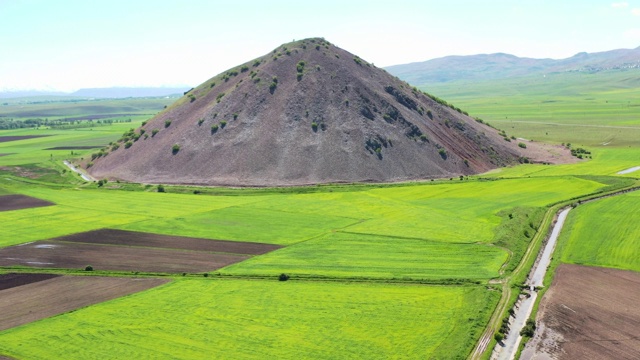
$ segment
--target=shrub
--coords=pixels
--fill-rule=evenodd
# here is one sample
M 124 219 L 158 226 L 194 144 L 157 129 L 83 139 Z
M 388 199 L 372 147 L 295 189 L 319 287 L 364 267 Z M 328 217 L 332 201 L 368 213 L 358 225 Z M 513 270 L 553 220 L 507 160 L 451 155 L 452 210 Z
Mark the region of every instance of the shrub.
M 523 328 L 520 332 L 520 335 L 523 336 L 529 337 L 533 337 L 536 328 L 535 321 L 531 319 L 528 319 L 525 326 Z
M 227 125 L 227 122 L 223 120 L 223 121 L 220 122 L 220 127 L 223 128 Z
M 152 137 L 153 137 L 160 131 L 157 129 L 153 129 L 152 132 Z
M 361 66 L 362 64 L 362 60 L 358 57 L 357 56 L 353 58 L 354 62 L 359 65 Z
M 190 100 L 190 102 L 194 102 L 196 99 L 194 95 L 193 94 L 189 94 L 188 96 Z
M 167 128 L 171 125 L 172 121 L 170 120 L 165 120 L 164 125 L 165 128 Z
M 438 152 L 441 157 L 446 160 L 447 156 L 447 153 L 445 149 L 441 148 Z
M 245 65 L 240 68 L 240 72 L 245 72 L 249 70 L 249 67 Z
M 157 192 L 163 193 L 165 192 L 165 188 L 164 186 L 160 184 L 160 185 L 157 186 Z
M 127 141 L 124 145 L 125 149 L 127 149 L 131 147 L 133 143 L 132 141 Z
M 253 67 L 256 67 L 260 65 L 261 63 L 261 61 L 259 60 L 255 60 L 253 64 Z
M 91 265 L 87 265 L 85 268 L 85 271 L 93 271 L 93 267 Z
M 213 88 L 216 84 L 217 83 L 213 82 L 210 84 L 210 88 Z
M 420 140 L 423 141 L 427 141 L 428 139 L 428 138 L 425 134 L 421 134 L 420 136 Z
M 494 335 L 494 339 L 499 343 L 500 343 L 504 340 L 504 336 L 505 337 L 503 333 L 499 332 L 498 332 Z
M 198 120 L 198 124 L 199 126 L 203 124 L 202 123 L 206 120 L 203 118 L 202 118 Z
M 117 144 L 113 144 L 111 148 L 111 151 L 113 151 L 117 150 L 120 146 L 116 143 Z
M 180 146 L 178 144 L 174 144 L 172 147 L 172 152 L 174 155 L 178 153 L 180 149 Z
M 216 124 L 215 124 L 211 126 L 211 133 L 213 134 L 217 132 L 219 128 L 220 127 Z
M 284 273 L 281 273 L 278 278 L 279 281 L 285 281 L 289 280 L 290 276 Z
M 527 148 L 527 145 L 525 143 L 521 142 L 517 144 L 519 145 L 518 146 L 521 148 Z
M 148 122 L 149 121 L 143 121 L 141 125 L 141 126 L 145 126 Z
M 304 61 L 300 61 L 299 63 L 298 61 L 297 67 L 297 71 L 298 73 L 302 73 L 304 71 L 304 67 L 306 63 Z
M 318 124 L 316 122 L 312 122 L 311 125 L 312 129 L 314 132 L 317 131 L 318 127 Z
M 234 120 L 237 120 L 238 116 L 238 114 L 237 113 L 233 113 L 233 115 L 232 115 Z
M 218 94 L 216 98 L 217 103 L 219 103 L 224 96 L 225 96 L 225 95 L 224 91 L 223 93 Z
M 269 87 L 270 92 L 273 93 L 277 87 L 277 81 L 276 83 L 275 81 L 271 83 Z

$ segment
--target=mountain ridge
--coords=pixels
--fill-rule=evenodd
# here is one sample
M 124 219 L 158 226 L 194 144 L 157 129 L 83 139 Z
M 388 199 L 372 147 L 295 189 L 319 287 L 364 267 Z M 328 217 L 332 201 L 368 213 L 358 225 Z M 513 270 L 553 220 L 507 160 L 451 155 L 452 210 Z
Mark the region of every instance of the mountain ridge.
M 441 83 L 459 80 L 477 80 L 500 79 L 509 77 L 577 71 L 594 73 L 600 71 L 616 69 L 616 70 L 640 68 L 640 47 L 632 49 L 618 49 L 607 51 L 591 53 L 581 52 L 565 59 L 541 59 L 522 57 L 504 53 L 484 54 L 461 56 L 455 55 L 443 57 L 425 61 L 390 66 L 385 68 L 390 73 L 416 86 L 424 86 L 430 83 Z

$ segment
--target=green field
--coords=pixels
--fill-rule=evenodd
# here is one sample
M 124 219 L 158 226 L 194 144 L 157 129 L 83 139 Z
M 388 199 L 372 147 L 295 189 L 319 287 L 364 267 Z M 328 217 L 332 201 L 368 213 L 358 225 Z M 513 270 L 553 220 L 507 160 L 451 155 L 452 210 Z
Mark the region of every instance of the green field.
M 579 206 L 570 213 L 561 238 L 561 242 L 566 242 L 561 251 L 561 260 L 568 263 L 609 267 L 629 270 L 640 271 L 640 192 L 636 191 L 623 195 L 584 204 Z
M 42 359 L 131 358 L 236 358 L 250 359 L 283 358 L 363 359 L 399 357 L 445 359 L 464 358 L 481 332 L 499 296 L 498 292 L 479 287 L 403 286 L 383 284 L 222 280 L 179 280 L 161 287 L 13 329 L 0 333 L 0 352 L 18 358 Z

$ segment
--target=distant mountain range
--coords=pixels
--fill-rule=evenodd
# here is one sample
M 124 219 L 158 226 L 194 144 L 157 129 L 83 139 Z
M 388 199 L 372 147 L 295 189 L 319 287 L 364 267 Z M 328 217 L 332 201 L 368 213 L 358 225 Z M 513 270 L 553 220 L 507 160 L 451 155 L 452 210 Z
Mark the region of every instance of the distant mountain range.
M 622 49 L 593 53 L 579 53 L 569 58 L 557 60 L 551 59 L 545 59 L 523 58 L 508 54 L 502 53 L 465 56 L 449 56 L 426 61 L 392 66 L 384 68 L 390 73 L 416 86 L 449 82 L 459 80 L 484 80 L 563 72 L 596 72 L 617 69 L 640 69 L 640 47 L 633 49 Z
M 23 97 L 48 96 L 62 96 L 71 97 L 94 98 L 119 98 L 142 97 L 158 97 L 178 94 L 181 95 L 190 88 L 187 87 L 112 87 L 108 88 L 87 88 L 68 93 L 66 92 L 44 91 L 31 90 L 23 91 L 0 91 L 0 97 L 5 99 Z

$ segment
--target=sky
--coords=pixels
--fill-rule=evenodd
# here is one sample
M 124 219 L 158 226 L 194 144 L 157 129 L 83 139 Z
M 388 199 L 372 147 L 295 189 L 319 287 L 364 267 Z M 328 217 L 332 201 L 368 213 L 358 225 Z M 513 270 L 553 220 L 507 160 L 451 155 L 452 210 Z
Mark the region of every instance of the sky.
M 223 71 L 267 53 L 284 43 L 310 37 L 321 37 L 379 67 L 422 61 L 445 56 L 503 52 L 522 57 L 561 59 L 583 52 L 595 52 L 640 46 L 640 0 L 618 1 L 583 0 L 385 0 L 323 0 L 317 1 L 257 0 L 126 0 L 0 0 L 0 90 L 41 90 L 74 91 L 80 88 L 123 86 L 195 86 Z

